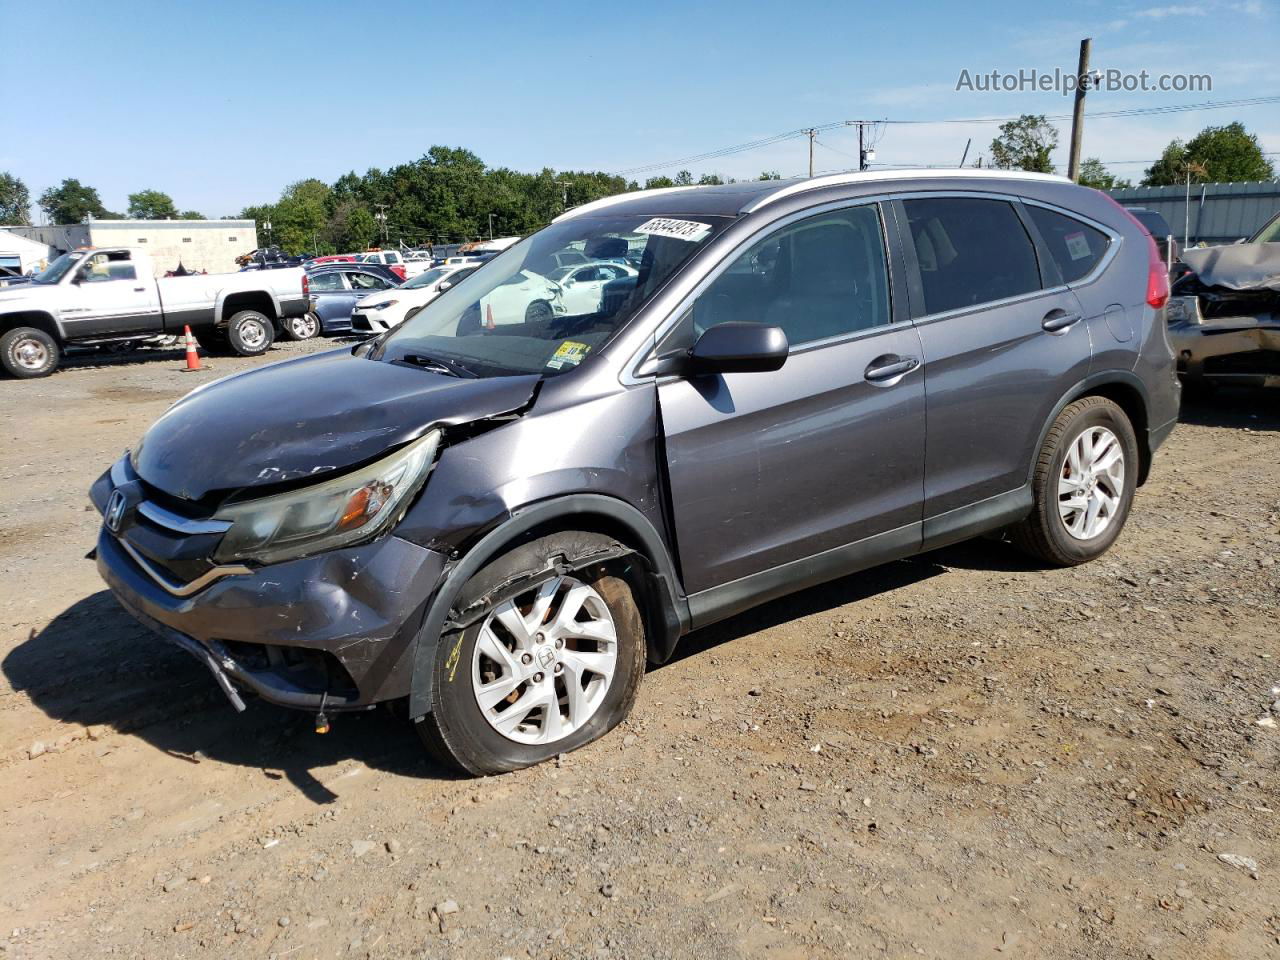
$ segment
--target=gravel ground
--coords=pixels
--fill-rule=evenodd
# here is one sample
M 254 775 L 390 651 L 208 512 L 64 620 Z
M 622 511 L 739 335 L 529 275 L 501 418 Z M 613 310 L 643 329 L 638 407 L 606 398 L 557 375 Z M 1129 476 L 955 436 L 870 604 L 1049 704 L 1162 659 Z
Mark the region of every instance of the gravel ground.
M 648 673 L 633 718 L 599 744 L 535 769 L 483 781 L 459 780 L 429 763 L 405 721 L 383 712 L 337 719 L 331 735 L 312 734 L 309 718 L 257 704 L 235 716 L 200 665 L 151 637 L 116 606 L 84 557 L 98 525 L 84 494 L 98 473 L 177 397 L 201 381 L 335 343 L 277 346 L 264 361 L 214 357 L 201 373 L 183 373 L 179 350 L 79 361 L 43 382 L 1 381 L 0 522 L 0 782 L 4 783 L 0 953 L 5 957 L 624 957 L 1249 958 L 1280 955 L 1278 744 L 1280 740 L 1280 396 L 1239 392 L 1189 404 L 1115 550 L 1078 570 L 1038 570 L 1002 543 L 979 541 L 871 571 L 779 601 L 687 638 L 676 661 Z

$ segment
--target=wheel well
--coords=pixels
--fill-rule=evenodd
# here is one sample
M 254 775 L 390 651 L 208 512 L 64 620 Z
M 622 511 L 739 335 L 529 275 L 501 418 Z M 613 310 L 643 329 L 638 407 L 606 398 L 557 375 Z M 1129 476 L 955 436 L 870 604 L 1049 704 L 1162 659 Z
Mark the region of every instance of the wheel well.
M 636 562 L 628 564 L 625 558 L 611 562 L 636 593 L 636 598 L 644 623 L 650 660 L 658 664 L 669 659 L 676 640 L 683 629 L 679 626 L 679 613 L 673 607 L 675 599 L 671 594 L 680 587 L 664 578 L 661 573 L 667 565 L 659 558 L 651 556 L 644 538 L 625 522 L 605 514 L 588 512 L 574 512 L 552 517 L 506 540 L 491 555 L 496 558 L 526 543 L 557 533 L 581 532 L 604 535 L 633 551 L 632 557 Z
M 243 310 L 256 310 L 272 320 L 278 320 L 275 304 L 270 295 L 262 291 L 248 291 L 229 295 L 224 301 L 219 325 L 225 326 L 231 317 L 236 313 Z
M 55 342 L 61 343 L 62 339 L 53 318 L 49 314 L 38 312 L 20 312 L 16 313 L 7 313 L 0 317 L 0 334 L 21 327 L 30 327 L 41 330 L 54 338 Z
M 1137 482 L 1140 486 L 1145 482 L 1149 473 L 1152 457 L 1148 441 L 1148 421 L 1146 405 L 1141 393 L 1131 385 L 1118 382 L 1111 382 L 1091 386 L 1072 399 L 1072 402 L 1088 396 L 1100 396 L 1110 400 L 1120 406 L 1132 424 L 1137 438 L 1140 462 Z

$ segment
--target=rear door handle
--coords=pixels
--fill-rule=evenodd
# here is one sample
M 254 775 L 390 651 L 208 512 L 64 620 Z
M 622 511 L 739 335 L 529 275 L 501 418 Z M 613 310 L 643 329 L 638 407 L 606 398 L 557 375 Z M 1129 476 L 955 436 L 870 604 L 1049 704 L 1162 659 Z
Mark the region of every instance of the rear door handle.
M 137 287 L 133 288 L 134 292 L 145 292 L 147 288 L 145 287 Z
M 1082 320 L 1081 314 L 1067 312 L 1060 309 L 1055 309 L 1046 314 L 1042 322 L 1042 327 L 1046 332 L 1055 333 L 1064 331 Z
M 921 362 L 916 358 L 887 354 L 876 358 L 868 365 L 864 372 L 864 378 L 869 382 L 876 384 L 890 385 L 919 366 Z

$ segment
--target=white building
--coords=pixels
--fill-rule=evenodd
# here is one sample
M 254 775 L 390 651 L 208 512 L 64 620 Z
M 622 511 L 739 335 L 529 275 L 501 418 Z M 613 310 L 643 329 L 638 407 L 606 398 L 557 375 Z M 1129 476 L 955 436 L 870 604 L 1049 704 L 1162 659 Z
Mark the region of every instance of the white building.
M 47 246 L 52 257 L 80 247 L 127 247 L 141 249 L 150 255 L 158 275 L 177 269 L 180 264 L 190 271 L 224 273 L 239 270 L 234 258 L 257 247 L 255 220 L 96 220 L 86 223 L 58 226 L 12 227 L 9 232 Z
M 16 232 L 18 228 L 0 227 L 0 277 L 8 275 L 23 275 L 43 269 L 51 257 L 51 248 L 45 243 L 31 239 Z

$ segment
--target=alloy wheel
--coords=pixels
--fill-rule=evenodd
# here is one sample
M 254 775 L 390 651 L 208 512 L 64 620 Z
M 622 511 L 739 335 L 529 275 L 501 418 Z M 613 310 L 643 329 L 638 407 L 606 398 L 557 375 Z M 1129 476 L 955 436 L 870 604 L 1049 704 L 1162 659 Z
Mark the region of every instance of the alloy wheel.
M 603 597 L 591 586 L 571 577 L 554 577 L 525 594 L 499 604 L 484 620 L 477 636 L 472 666 L 472 681 L 475 700 L 488 723 L 502 736 L 523 744 L 546 744 L 561 740 L 582 727 L 596 714 L 607 694 L 617 668 L 618 640 L 613 617 Z
M 1067 453 L 1058 483 L 1058 503 L 1060 516 L 1068 534 L 1078 540 L 1090 540 L 1102 534 L 1119 514 L 1124 487 L 1125 462 L 1122 444 L 1111 430 L 1101 426 L 1092 426 L 1083 431 L 1072 444 Z
M 12 348 L 12 355 L 17 364 L 25 369 L 33 371 L 39 371 L 48 363 L 49 354 L 45 345 L 35 338 L 25 338 L 16 342 Z

